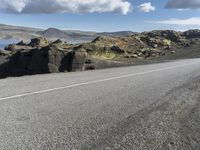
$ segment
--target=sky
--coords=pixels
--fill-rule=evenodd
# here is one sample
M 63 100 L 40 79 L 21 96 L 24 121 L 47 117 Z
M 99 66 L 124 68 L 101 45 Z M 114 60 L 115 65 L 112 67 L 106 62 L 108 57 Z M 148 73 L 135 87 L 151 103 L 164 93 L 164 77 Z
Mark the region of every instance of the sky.
M 4 24 L 33 27 L 45 29 L 51 27 L 62 29 L 71 30 L 98 31 L 97 32 L 129 31 L 133 31 L 137 32 L 148 31 L 157 29 L 161 30 L 168 29 L 178 30 L 181 31 L 191 29 L 200 29 L 200 0 L 0 0 L 0 23 Z

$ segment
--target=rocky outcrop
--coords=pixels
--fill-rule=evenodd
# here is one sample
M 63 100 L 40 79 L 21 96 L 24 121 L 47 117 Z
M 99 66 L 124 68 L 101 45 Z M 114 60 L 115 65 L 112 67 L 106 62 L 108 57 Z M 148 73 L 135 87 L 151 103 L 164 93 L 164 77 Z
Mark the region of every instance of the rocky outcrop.
M 10 52 L 4 50 L 0 50 L 0 57 L 5 56 L 9 56 Z
M 8 57 L 8 61 L 0 66 L 0 76 L 1 78 L 11 76 L 15 76 L 30 75 L 39 74 L 50 73 L 61 72 L 80 71 L 84 70 L 85 64 L 86 58 L 87 60 L 87 55 L 86 51 L 82 50 L 73 50 L 73 48 L 63 49 L 58 47 L 52 43 L 50 44 L 46 44 L 48 43 L 45 39 L 41 38 L 43 39 L 32 39 L 30 43 L 27 45 L 20 45 L 19 43 L 16 45 L 9 46 L 7 49 L 12 52 L 12 56 Z
M 183 32 L 183 34 L 182 35 L 186 37 L 188 39 L 196 38 L 200 38 L 200 30 L 196 29 L 197 30 L 190 30 Z
M 0 65 L 0 77 L 13 76 L 27 75 L 60 72 L 79 71 L 98 68 L 101 66 L 106 65 L 103 67 L 110 66 L 115 66 L 116 62 L 120 61 L 123 63 L 130 60 L 141 59 L 152 59 L 162 57 L 168 55 L 175 55 L 181 52 L 177 52 L 178 49 L 187 48 L 191 46 L 196 46 L 200 45 L 200 30 L 191 30 L 184 32 L 178 32 L 171 30 L 155 30 L 157 31 L 147 32 L 134 34 L 126 37 L 120 37 L 100 36 L 94 39 L 92 42 L 80 44 L 69 44 L 59 39 L 53 42 L 49 41 L 43 37 L 33 39 L 27 44 L 22 41 L 16 44 L 10 44 L 5 48 L 8 53 L 0 52 L 0 57 L 7 57 L 7 62 Z
M 171 47 L 171 41 L 164 38 L 162 39 L 153 39 L 148 37 L 135 35 L 134 36 L 124 37 L 99 37 L 94 40 L 90 43 L 83 44 L 78 46 L 77 49 L 83 48 L 84 49 L 88 52 L 91 57 L 96 59 L 113 60 L 124 57 L 125 58 L 137 58 L 135 59 L 143 58 L 158 57 L 163 54 L 162 50 L 170 49 Z
M 42 37 L 37 38 L 31 39 L 31 41 L 28 45 L 33 47 L 38 46 L 42 46 L 40 47 L 45 46 L 47 46 L 49 43 L 47 39 Z

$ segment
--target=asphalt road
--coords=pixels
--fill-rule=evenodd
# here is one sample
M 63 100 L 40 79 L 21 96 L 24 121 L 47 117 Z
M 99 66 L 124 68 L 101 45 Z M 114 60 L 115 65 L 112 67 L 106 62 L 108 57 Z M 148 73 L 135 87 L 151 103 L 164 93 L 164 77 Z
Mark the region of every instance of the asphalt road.
M 9 78 L 0 80 L 0 149 L 3 150 L 44 150 L 48 149 L 69 150 L 114 150 L 133 150 L 168 149 L 177 150 L 200 150 L 200 59 L 188 59 L 176 61 L 156 64 L 109 69 L 83 72 L 53 74 L 30 76 L 15 78 Z

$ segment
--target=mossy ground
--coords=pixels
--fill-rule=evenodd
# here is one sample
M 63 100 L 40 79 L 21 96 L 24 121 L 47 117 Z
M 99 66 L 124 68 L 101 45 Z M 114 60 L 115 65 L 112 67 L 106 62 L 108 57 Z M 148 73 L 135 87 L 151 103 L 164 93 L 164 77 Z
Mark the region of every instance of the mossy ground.
M 105 51 L 106 52 L 100 51 L 93 51 L 95 52 L 91 52 L 90 55 L 93 59 L 109 60 L 113 60 L 114 58 L 118 57 L 118 54 L 114 53 L 115 52 Z

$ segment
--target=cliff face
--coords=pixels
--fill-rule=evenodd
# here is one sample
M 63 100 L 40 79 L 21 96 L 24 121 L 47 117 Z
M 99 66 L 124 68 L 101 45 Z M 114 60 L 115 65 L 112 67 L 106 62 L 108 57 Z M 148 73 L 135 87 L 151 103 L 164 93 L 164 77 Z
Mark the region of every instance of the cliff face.
M 56 43 L 58 42 L 52 43 L 48 42 L 46 39 L 42 38 L 38 38 L 36 39 L 32 39 L 30 43 L 29 44 L 25 44 L 21 42 L 15 45 L 9 45 L 6 49 L 11 52 L 8 55 L 8 61 L 0 66 L 0 77 L 15 76 L 29 75 L 38 74 L 50 73 L 61 72 L 77 71 L 81 71 L 84 69 L 84 65 L 87 57 L 87 53 L 84 51 L 79 50 L 75 51 L 73 49 L 70 45 L 62 43 Z M 5 58 L 5 53 L 4 56 Z

